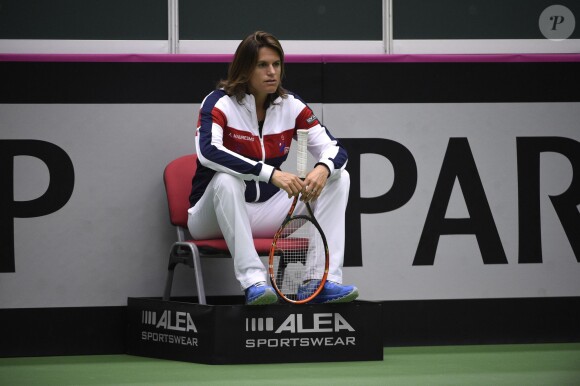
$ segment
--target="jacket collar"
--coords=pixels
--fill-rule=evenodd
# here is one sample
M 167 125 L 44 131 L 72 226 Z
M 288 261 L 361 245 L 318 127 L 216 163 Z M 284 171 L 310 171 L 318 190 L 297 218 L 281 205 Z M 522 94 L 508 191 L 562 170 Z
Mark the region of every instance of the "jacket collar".
M 251 94 L 247 93 L 243 99 L 242 101 L 242 105 L 244 105 L 247 109 L 251 111 L 255 111 L 255 97 Z M 270 106 L 277 105 L 282 101 L 282 99 L 279 95 Z

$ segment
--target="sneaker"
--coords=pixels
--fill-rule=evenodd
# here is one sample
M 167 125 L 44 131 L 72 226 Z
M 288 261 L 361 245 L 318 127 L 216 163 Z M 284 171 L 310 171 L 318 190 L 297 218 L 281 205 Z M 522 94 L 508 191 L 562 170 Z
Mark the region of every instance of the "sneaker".
M 278 301 L 278 297 L 274 289 L 270 286 L 269 286 L 264 282 L 259 282 L 245 289 L 246 303 L 248 305 L 263 305 L 276 303 Z
M 342 285 L 331 281 L 327 281 L 324 286 L 321 292 L 312 300 L 308 303 L 342 303 L 354 301 L 358 296 L 358 290 L 355 286 L 349 285 Z M 299 300 L 305 299 L 315 291 L 321 280 L 311 280 L 299 287 L 297 296 Z

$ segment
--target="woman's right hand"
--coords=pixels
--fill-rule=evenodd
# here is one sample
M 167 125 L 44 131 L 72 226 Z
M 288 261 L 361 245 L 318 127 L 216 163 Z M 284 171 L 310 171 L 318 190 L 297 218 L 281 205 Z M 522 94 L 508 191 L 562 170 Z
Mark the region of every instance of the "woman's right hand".
M 282 171 L 276 169 L 272 176 L 271 181 L 274 185 L 283 190 L 287 193 L 289 198 L 296 196 L 301 192 L 304 186 L 304 182 L 297 176 L 291 173 L 286 172 Z

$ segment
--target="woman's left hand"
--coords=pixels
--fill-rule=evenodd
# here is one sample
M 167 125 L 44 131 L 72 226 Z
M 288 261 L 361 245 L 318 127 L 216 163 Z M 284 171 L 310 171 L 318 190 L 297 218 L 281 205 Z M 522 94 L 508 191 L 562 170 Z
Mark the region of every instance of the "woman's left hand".
M 307 176 L 304 181 L 304 187 L 301 192 L 301 201 L 308 202 L 315 201 L 320 195 L 327 182 L 329 172 L 327 167 L 321 165 L 317 165 Z

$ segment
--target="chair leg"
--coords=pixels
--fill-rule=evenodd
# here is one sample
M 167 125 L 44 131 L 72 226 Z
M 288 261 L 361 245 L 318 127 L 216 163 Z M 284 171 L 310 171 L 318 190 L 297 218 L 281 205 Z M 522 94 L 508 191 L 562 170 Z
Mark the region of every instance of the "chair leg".
M 167 275 L 163 298 L 164 301 L 169 301 L 170 299 L 171 292 L 174 274 L 176 266 L 180 263 L 187 263 L 185 257 L 181 256 L 177 252 L 178 247 L 174 244 L 170 251 Z
M 169 263 L 168 271 L 166 281 L 163 298 L 164 301 L 169 301 L 171 292 L 174 273 L 175 268 L 177 264 L 173 264 Z
M 179 264 L 185 264 L 193 268 L 195 277 L 199 304 L 206 304 L 206 301 L 199 251 L 194 244 L 185 242 L 175 242 L 171 248 L 166 281 L 163 300 L 168 301 L 170 297 L 175 267 Z
M 196 287 L 198 295 L 198 303 L 206 305 L 206 298 L 205 294 L 203 278 L 202 274 L 200 256 L 198 251 L 196 247 L 195 253 L 192 252 L 192 256 L 193 266 L 196 283 Z

